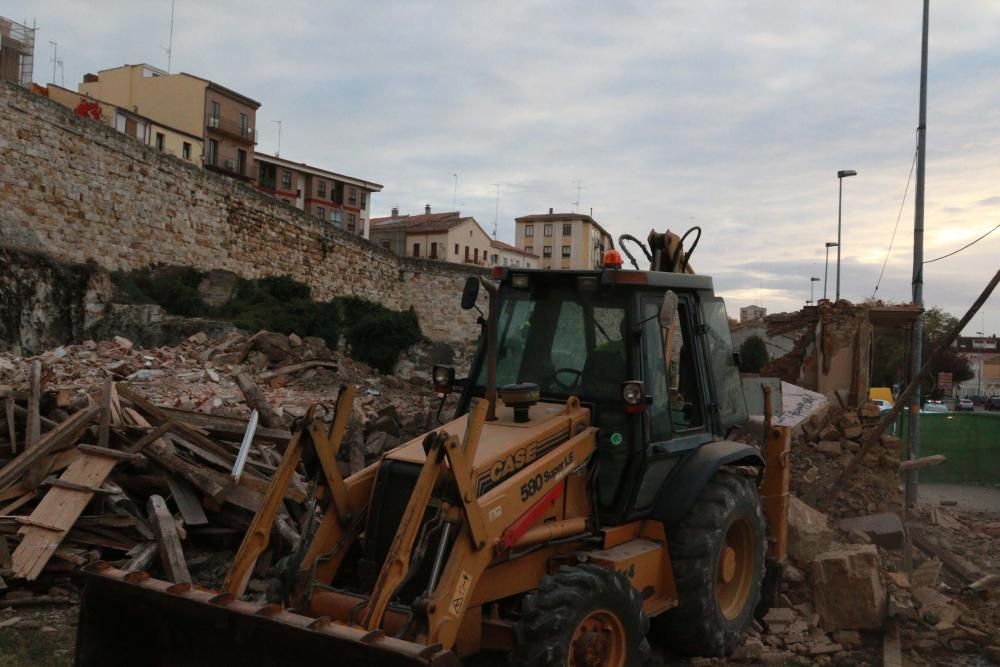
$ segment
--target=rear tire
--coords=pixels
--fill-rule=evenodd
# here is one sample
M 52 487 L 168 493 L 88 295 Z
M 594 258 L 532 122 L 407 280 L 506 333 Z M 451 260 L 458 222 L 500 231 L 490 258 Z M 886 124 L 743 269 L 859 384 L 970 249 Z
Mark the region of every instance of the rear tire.
M 655 619 L 654 636 L 667 640 L 672 648 L 689 655 L 726 656 L 734 650 L 741 636 L 750 625 L 761 594 L 766 552 L 766 531 L 759 496 L 750 479 L 744 476 L 720 471 L 709 481 L 692 510 L 678 523 L 667 531 L 667 541 L 678 592 L 678 607 Z
M 521 619 L 514 626 L 515 646 L 508 659 L 511 667 L 553 667 L 557 666 L 592 667 L 642 667 L 649 659 L 649 645 L 646 638 L 650 620 L 643 611 L 641 596 L 622 574 L 599 566 L 586 564 L 572 567 L 564 566 L 553 576 L 544 576 L 537 590 L 523 598 Z

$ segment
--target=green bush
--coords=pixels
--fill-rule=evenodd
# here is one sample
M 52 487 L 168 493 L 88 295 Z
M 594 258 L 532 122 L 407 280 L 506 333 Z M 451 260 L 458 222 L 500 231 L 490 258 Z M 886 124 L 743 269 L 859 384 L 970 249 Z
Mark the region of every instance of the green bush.
M 177 267 L 162 267 L 115 273 L 111 276 L 123 300 L 129 303 L 156 303 L 172 315 L 223 319 L 248 332 L 265 330 L 324 338 L 329 347 L 335 348 L 342 333 L 354 358 L 387 373 L 391 372 L 400 352 L 423 339 L 416 314 L 413 310 L 393 311 L 379 304 L 356 297 L 339 297 L 327 302 L 312 301 L 309 287 L 287 276 L 250 280 L 240 279 L 232 299 L 222 306 L 212 307 L 204 303 L 197 289 L 205 274 L 192 269 Z

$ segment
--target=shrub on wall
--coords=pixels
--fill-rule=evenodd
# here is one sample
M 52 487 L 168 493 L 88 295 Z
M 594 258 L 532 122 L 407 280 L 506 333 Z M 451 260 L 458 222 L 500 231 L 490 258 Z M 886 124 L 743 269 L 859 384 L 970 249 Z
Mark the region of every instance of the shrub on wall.
M 129 303 L 151 303 L 159 305 L 172 315 L 222 319 L 250 332 L 265 330 L 324 338 L 329 347 L 335 348 L 342 333 L 353 358 L 373 366 L 383 373 L 391 372 L 400 353 L 421 340 L 423 336 L 414 310 L 396 311 L 358 297 L 339 297 L 327 302 L 312 301 L 309 287 L 287 276 L 250 280 L 240 279 L 232 298 L 225 304 L 215 307 L 206 304 L 200 296 L 199 285 L 206 274 L 183 267 L 155 267 L 135 271 L 114 273 L 112 277 L 119 291 L 119 298 Z

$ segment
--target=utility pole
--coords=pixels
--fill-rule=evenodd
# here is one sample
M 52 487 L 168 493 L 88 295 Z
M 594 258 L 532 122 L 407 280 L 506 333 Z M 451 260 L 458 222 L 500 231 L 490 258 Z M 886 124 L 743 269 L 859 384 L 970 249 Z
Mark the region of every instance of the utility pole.
M 577 195 L 576 200 L 574 203 L 574 211 L 576 214 L 579 210 L 580 199 L 580 195 L 582 188 L 582 184 L 583 180 L 578 178 L 575 182 L 577 187 Z
M 278 131 L 277 148 L 275 153 L 275 157 L 280 157 L 281 134 L 282 124 L 282 120 L 272 120 L 271 123 L 276 123 L 278 127 Z
M 53 46 L 53 54 L 52 58 L 53 68 L 51 83 L 56 84 L 56 72 L 58 61 L 58 43 L 55 41 L 49 40 L 49 44 Z
M 923 308 L 923 251 L 926 136 L 929 0 L 923 0 L 923 11 L 919 111 L 919 119 L 917 131 L 917 170 L 915 190 L 914 241 L 912 279 L 912 300 L 915 307 Z M 910 400 L 908 423 L 908 458 L 912 460 L 920 456 L 919 417 L 921 394 L 919 385 Z M 922 346 L 923 314 L 919 313 L 912 327 L 910 378 L 916 378 L 922 366 Z M 906 476 L 905 513 L 906 517 L 917 502 L 918 475 L 915 470 L 908 470 Z M 903 554 L 907 571 L 912 567 L 912 548 L 907 548 Z
M 170 26 L 168 44 L 166 51 L 168 59 L 167 69 L 168 75 L 171 71 L 172 61 L 172 40 L 174 24 L 174 16 L 175 0 L 171 0 L 171 7 Z
M 493 185 L 497 188 L 495 211 L 495 215 L 493 229 L 493 239 L 497 241 L 498 229 L 498 217 L 500 194 L 500 187 L 502 186 L 498 183 Z
M 458 173 L 451 173 L 454 179 L 453 200 L 453 210 L 457 210 L 457 193 Z

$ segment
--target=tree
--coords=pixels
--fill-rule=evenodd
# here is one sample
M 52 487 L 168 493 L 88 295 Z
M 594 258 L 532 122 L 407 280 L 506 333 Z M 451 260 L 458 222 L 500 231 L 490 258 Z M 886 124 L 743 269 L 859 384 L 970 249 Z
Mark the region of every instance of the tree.
M 759 335 L 752 335 L 746 339 L 740 348 L 740 371 L 746 373 L 759 373 L 761 368 L 766 365 L 769 360 L 765 342 Z
M 898 329 L 878 332 L 875 337 L 873 355 L 872 386 L 882 386 L 903 385 L 909 371 L 906 365 L 910 336 L 909 330 Z M 966 359 L 951 348 L 947 348 L 934 363 L 923 383 L 922 394 L 929 398 L 940 398 L 944 391 L 937 386 L 938 372 L 950 372 L 955 384 L 971 379 L 974 375 Z M 943 341 L 957 325 L 959 320 L 937 307 L 933 307 L 925 311 L 923 316 L 922 363 L 926 363 L 937 345 Z

